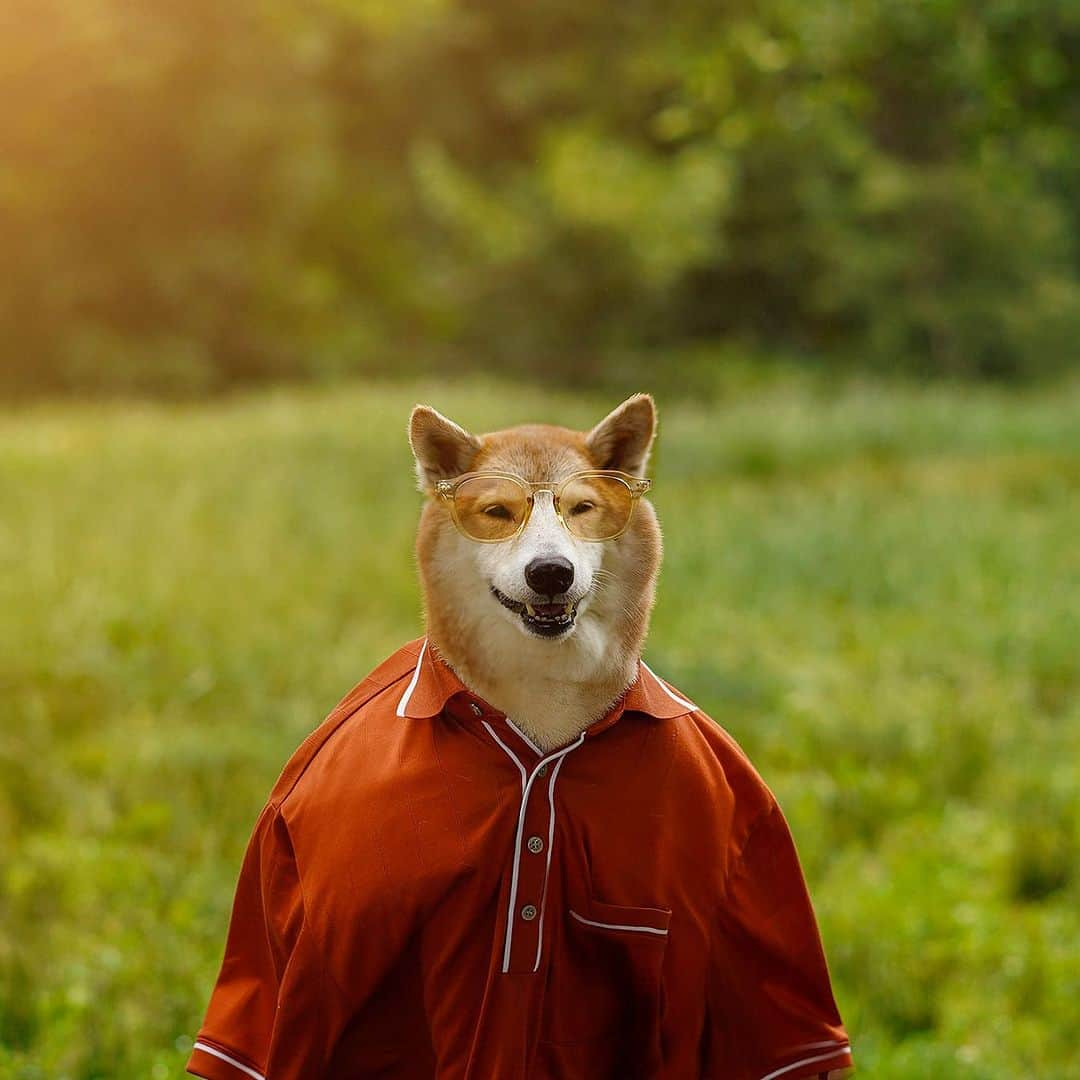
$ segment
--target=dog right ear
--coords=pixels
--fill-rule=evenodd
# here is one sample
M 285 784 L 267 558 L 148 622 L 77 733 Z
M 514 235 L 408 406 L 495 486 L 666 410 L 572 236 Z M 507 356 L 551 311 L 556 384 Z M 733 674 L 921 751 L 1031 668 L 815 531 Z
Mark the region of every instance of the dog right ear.
M 586 445 L 597 467 L 624 471 L 636 476 L 644 476 L 656 430 L 656 408 L 651 394 L 639 393 L 628 398 L 592 429 L 586 436 Z
M 481 445 L 477 438 L 429 406 L 416 405 L 411 413 L 408 432 L 409 440 L 415 459 L 419 490 L 426 493 L 432 491 L 436 482 L 443 479 L 451 479 L 467 471 Z

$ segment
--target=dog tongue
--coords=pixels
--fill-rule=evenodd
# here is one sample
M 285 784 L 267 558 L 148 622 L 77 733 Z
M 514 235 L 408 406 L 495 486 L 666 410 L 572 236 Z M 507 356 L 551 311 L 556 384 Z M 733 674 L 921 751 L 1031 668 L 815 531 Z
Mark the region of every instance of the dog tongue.
M 535 611 L 541 615 L 550 616 L 562 614 L 565 609 L 565 604 L 539 604 L 534 606 Z

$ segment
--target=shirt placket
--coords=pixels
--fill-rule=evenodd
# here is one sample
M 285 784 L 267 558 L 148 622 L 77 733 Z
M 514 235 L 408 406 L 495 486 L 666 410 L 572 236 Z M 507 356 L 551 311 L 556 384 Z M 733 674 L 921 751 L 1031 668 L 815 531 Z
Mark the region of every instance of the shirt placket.
M 569 745 L 545 754 L 507 719 L 500 722 L 482 721 L 490 736 L 517 767 L 520 778 L 520 794 L 509 873 L 510 878 L 500 970 L 504 973 L 529 973 L 538 971 L 542 954 L 548 890 L 557 817 L 556 788 L 560 770 L 566 757 L 584 742 L 585 732 Z

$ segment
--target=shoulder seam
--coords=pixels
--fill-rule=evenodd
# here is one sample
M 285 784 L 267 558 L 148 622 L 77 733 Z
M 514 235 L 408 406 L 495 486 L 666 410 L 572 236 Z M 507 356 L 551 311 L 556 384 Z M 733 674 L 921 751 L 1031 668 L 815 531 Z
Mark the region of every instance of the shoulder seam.
M 727 874 L 729 878 L 734 875 L 743 864 L 745 852 L 750 842 L 763 822 L 772 817 L 780 806 L 773 796 L 770 801 L 753 819 L 746 828 L 741 845 L 731 861 L 733 865 Z
M 297 857 L 288 822 L 279 805 L 274 809 L 289 840 L 290 849 L 293 865 L 296 871 L 297 887 L 300 894 L 302 918 L 300 935 L 298 935 L 297 943 L 305 933 L 312 942 L 311 947 L 317 951 L 321 967 L 343 1002 L 350 1002 L 349 994 L 339 982 L 326 957 L 326 949 L 308 915 L 310 909 L 307 898 L 303 874 Z M 393 685 L 393 681 L 387 685 Z

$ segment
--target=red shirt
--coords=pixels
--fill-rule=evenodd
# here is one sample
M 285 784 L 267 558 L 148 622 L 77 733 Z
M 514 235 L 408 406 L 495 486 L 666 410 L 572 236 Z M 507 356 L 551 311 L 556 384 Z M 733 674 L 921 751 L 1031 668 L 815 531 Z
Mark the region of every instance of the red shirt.
M 796 1080 L 850 1065 L 850 1049 L 833 997 L 815 919 L 788 826 L 772 794 L 731 737 L 642 662 L 635 682 L 611 711 L 568 745 L 544 755 L 502 714 L 470 692 L 422 639 L 389 657 L 345 698 L 288 762 L 256 824 L 240 875 L 222 968 L 187 1070 L 210 1080 L 368 1080 L 631 1080 Z

